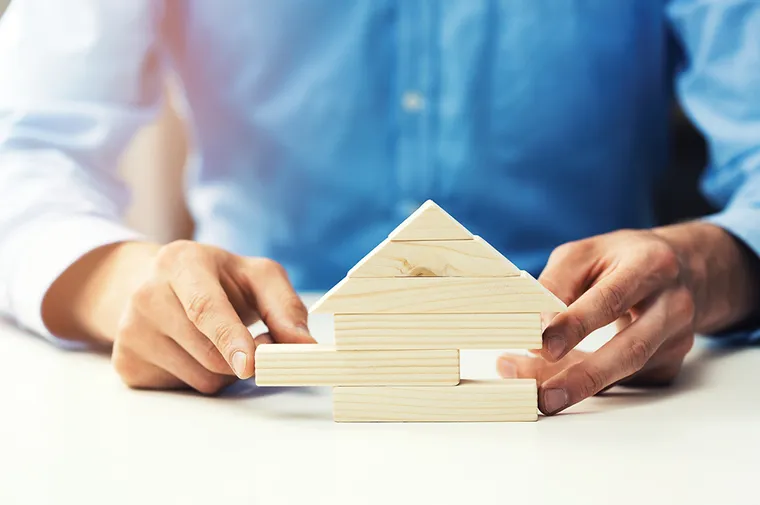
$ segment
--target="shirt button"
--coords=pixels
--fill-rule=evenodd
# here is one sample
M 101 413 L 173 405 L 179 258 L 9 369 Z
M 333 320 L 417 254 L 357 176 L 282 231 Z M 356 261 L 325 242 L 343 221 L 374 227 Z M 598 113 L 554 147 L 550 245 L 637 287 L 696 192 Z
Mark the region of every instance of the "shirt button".
M 425 106 L 425 101 L 424 96 L 419 93 L 415 91 L 408 91 L 403 94 L 402 99 L 402 105 L 404 109 L 409 112 L 417 112 L 423 110 Z

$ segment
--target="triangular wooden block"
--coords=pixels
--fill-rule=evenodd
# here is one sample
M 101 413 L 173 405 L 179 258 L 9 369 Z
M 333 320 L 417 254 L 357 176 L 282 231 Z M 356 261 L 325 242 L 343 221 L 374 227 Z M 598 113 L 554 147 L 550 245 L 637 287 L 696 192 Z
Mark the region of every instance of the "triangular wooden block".
M 471 240 L 433 240 L 396 242 L 389 239 L 383 242 L 348 272 L 348 277 L 366 278 L 389 277 L 499 277 L 520 275 L 520 270 L 480 237 L 475 237 Z
M 428 200 L 393 231 L 389 236 L 390 241 L 452 240 L 466 240 L 474 238 L 468 230 L 432 201 Z
M 383 242 L 354 267 L 345 278 L 320 299 L 311 309 L 312 313 L 377 314 L 463 314 L 560 312 L 566 310 L 566 305 L 526 272 L 522 272 L 480 237 L 475 237 L 467 230 L 432 201 L 428 201 Z M 396 241 L 395 237 L 415 237 L 414 240 Z

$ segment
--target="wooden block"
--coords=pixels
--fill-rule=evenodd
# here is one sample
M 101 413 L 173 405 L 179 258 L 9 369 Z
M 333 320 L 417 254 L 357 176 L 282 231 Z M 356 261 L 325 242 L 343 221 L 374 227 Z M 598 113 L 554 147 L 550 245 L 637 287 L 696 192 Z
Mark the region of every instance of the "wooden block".
M 475 381 L 463 380 L 458 386 L 445 388 L 401 386 L 389 387 L 335 387 L 333 393 L 334 420 L 338 422 L 482 422 L 537 421 L 537 389 L 535 379 L 507 379 L 489 381 Z
M 560 312 L 566 310 L 565 304 L 526 273 L 522 272 L 520 276 L 495 278 L 442 277 L 372 278 L 344 278 L 310 309 L 312 313 L 501 313 Z
M 459 384 L 459 350 L 400 350 L 386 351 L 364 350 L 338 350 L 335 346 L 318 344 L 266 344 L 258 346 L 255 357 L 256 369 L 255 381 L 258 386 L 272 386 L 391 385 L 407 384 L 411 385 L 450 386 Z
M 392 241 L 447 240 L 465 240 L 474 238 L 471 233 L 445 211 L 432 201 L 428 200 L 396 228 L 389 236 Z
M 536 313 L 492 314 L 335 314 L 334 321 L 336 346 L 341 349 L 538 349 L 542 347 L 542 336 L 540 314 Z
M 348 276 L 360 278 L 436 276 L 441 277 L 491 277 L 520 276 L 520 270 L 480 237 L 469 240 L 458 240 L 401 242 L 385 241 L 349 271 Z

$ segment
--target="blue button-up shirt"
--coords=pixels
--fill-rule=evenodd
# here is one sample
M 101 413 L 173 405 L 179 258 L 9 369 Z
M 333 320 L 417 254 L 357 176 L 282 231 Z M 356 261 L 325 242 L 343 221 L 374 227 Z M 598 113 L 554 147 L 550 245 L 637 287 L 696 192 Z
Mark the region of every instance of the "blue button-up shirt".
M 41 331 L 37 305 L 53 278 L 85 251 L 101 243 L 132 236 L 118 221 L 126 203 L 124 189 L 115 174 L 116 160 L 133 133 L 153 116 L 168 73 L 181 84 L 195 149 L 187 184 L 189 205 L 197 225 L 197 239 L 241 254 L 270 257 L 284 264 L 298 290 L 327 290 L 426 198 L 435 200 L 474 233 L 483 236 L 521 268 L 538 275 L 552 249 L 564 242 L 627 227 L 652 226 L 653 191 L 667 165 L 668 119 L 675 95 L 709 140 L 711 160 L 703 185 L 706 195 L 723 211 L 712 218 L 760 253 L 760 5 L 757 1 L 565 0 L 353 0 L 215 0 L 104 2 L 100 0 L 28 0 L 13 2 L 0 31 L 0 201 L 7 202 L 0 214 L 0 283 L 9 286 L 0 297 L 0 308 Z M 65 229 L 68 245 L 52 249 L 40 242 L 61 233 Z M 673 41 L 682 47 L 684 58 L 674 59 Z

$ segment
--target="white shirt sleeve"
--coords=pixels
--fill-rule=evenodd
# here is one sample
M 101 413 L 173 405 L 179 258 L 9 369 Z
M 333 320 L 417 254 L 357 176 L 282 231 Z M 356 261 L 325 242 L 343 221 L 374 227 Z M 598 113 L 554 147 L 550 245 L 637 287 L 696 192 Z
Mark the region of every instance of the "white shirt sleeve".
M 161 96 L 162 82 L 161 59 L 158 51 L 160 3 L 153 0 L 106 1 L 100 0 L 25 0 L 12 2 L 0 22 L 0 313 L 40 335 L 52 337 L 41 319 L 41 303 L 52 282 L 77 259 L 99 246 L 141 237 L 120 222 L 130 195 L 117 174 L 118 160 L 134 133 L 157 113 Z

